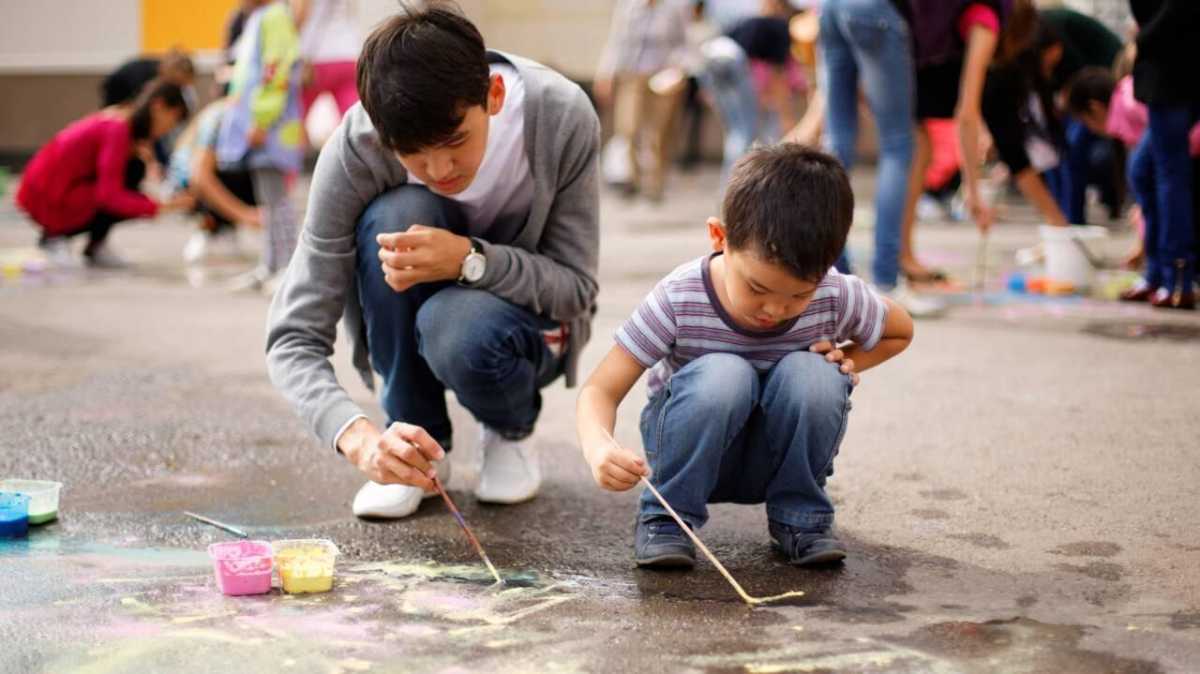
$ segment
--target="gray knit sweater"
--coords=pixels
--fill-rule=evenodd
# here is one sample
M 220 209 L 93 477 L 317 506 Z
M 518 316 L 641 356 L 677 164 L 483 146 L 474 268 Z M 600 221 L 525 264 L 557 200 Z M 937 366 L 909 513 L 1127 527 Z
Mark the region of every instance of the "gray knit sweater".
M 338 431 L 348 420 L 362 412 L 337 381 L 331 362 L 339 317 L 353 347 L 353 362 L 369 388 L 373 383 L 356 283 L 356 223 L 373 198 L 407 181 L 406 172 L 391 152 L 383 147 L 362 105 L 355 105 L 320 154 L 313 177 L 306 216 L 298 247 L 269 310 L 266 360 L 271 379 L 324 446 L 332 446 Z M 476 286 L 552 320 L 567 323 L 570 328 L 566 365 L 567 386 L 574 385 L 579 354 L 589 337 L 597 290 L 599 122 L 588 98 L 578 86 L 543 65 L 512 55 L 489 51 L 489 62 L 511 62 L 525 83 L 525 141 L 534 187 L 533 201 L 524 227 L 500 237 L 481 236 L 488 268 Z

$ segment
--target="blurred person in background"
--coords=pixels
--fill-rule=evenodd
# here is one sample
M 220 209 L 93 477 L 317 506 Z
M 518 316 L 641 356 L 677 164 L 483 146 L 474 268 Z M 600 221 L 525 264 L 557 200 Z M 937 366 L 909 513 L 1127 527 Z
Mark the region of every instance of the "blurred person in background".
M 185 194 L 161 203 L 140 191 L 152 145 L 188 117 L 188 107 L 180 85 L 164 80 L 154 80 L 145 86 L 141 95 L 132 105 L 107 107 L 67 126 L 37 152 L 26 167 L 16 197 L 17 203 L 42 229 L 39 244 L 54 265 L 73 266 L 76 262 L 70 251 L 69 238 L 87 232 L 89 239 L 82 253 L 86 265 L 97 268 L 121 268 L 128 264 L 107 245 L 107 238 L 114 224 L 131 219 L 152 217 L 161 213 L 192 208 L 194 201 Z
M 183 258 L 189 265 L 204 262 L 211 255 L 227 258 L 241 257 L 237 236 L 237 225 L 261 228 L 262 220 L 256 204 L 252 175 L 244 165 L 219 167 L 216 158 L 217 139 L 222 117 L 228 108 L 229 100 L 223 97 L 212 102 L 200 111 L 180 135 L 170 161 L 167 177 L 173 189 L 188 192 L 196 199 L 200 220 L 198 229 L 184 247 Z
M 1138 24 L 1137 51 L 1133 72 L 1134 94 L 1148 108 L 1148 127 L 1140 149 L 1149 153 L 1155 198 L 1147 201 L 1158 210 L 1155 214 L 1160 229 L 1156 254 L 1159 263 L 1148 269 L 1145 285 L 1146 299 L 1158 308 L 1194 309 L 1196 254 L 1192 187 L 1193 171 L 1188 149 L 1188 133 L 1200 115 L 1200 80 L 1196 71 L 1197 40 L 1200 35 L 1200 4 L 1194 0 L 1131 0 L 1131 10 Z M 1147 221 L 1148 242 L 1151 216 L 1143 203 L 1143 214 Z
M 643 192 L 652 201 L 661 201 L 665 184 L 670 136 L 686 86 L 684 65 L 687 42 L 686 30 L 691 12 L 687 0 L 619 0 L 614 10 L 611 28 L 595 78 L 594 92 L 601 105 L 613 103 L 616 135 L 627 143 L 630 173 L 628 188 L 631 193 Z M 651 166 L 643 166 L 643 155 L 651 156 Z
M 860 85 L 876 122 L 879 136 L 879 158 L 875 208 L 875 247 L 872 267 L 874 284 L 915 317 L 931 316 L 941 312 L 945 306 L 930 298 L 914 294 L 899 277 L 901 228 L 913 151 L 914 74 L 911 39 L 908 23 L 890 0 L 825 0 L 821 8 L 819 42 L 821 49 L 828 138 L 833 153 L 848 170 L 853 164 L 857 147 Z M 837 266 L 849 273 L 849 262 L 844 250 Z
M 298 234 L 297 219 L 290 202 L 286 176 L 298 172 L 302 162 L 299 78 L 299 40 L 289 6 L 284 0 L 261 0 L 247 19 L 240 39 L 229 91 L 229 101 L 220 120 L 216 148 L 216 159 L 220 167 L 244 167 L 249 170 L 254 186 L 255 200 L 261 209 L 265 231 L 263 250 L 259 265 L 234 281 L 233 289 L 272 291 L 280 273 L 287 267 L 295 248 Z
M 335 100 L 339 113 L 343 115 L 358 99 L 355 71 L 356 62 L 362 46 L 362 39 L 354 19 L 352 0 L 291 0 L 293 15 L 300 30 L 300 52 L 302 60 L 302 85 L 301 112 L 303 118 L 307 118 L 309 110 L 320 95 L 328 92 Z
M 1031 0 L 894 0 L 907 21 L 913 37 L 913 55 L 916 68 L 916 130 L 913 162 L 901 228 L 900 271 L 910 283 L 929 283 L 947 280 L 944 272 L 928 269 L 917 258 L 913 243 L 916 205 L 924 189 L 924 176 L 931 157 L 930 140 L 923 123 L 927 119 L 954 119 L 958 134 L 966 211 L 983 233 L 990 227 L 993 217 L 991 206 L 984 201 L 980 190 L 982 157 L 980 140 L 984 130 L 981 102 L 988 67 L 996 60 L 1003 62 L 1013 59 L 1027 47 L 1037 20 L 1037 12 Z

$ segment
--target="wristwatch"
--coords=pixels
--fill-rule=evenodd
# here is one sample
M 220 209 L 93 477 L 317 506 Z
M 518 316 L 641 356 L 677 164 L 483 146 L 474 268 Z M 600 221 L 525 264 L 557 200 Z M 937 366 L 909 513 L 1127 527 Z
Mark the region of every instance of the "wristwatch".
M 471 238 L 471 249 L 464 259 L 461 266 L 460 275 L 458 279 L 458 284 L 473 284 L 482 279 L 486 270 L 486 256 L 480 252 L 481 247 L 476 239 Z

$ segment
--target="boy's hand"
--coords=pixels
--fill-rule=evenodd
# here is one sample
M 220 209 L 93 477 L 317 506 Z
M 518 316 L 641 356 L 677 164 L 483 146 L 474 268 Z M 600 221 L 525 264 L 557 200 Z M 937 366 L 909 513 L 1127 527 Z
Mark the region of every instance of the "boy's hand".
M 823 340 L 810 346 L 810 352 L 824 355 L 827 362 L 840 364 L 839 371 L 850 376 L 852 381 L 853 385 L 857 386 L 859 382 L 859 376 L 855 369 L 855 365 L 853 360 L 846 357 L 844 351 L 837 347 L 831 342 L 827 340 Z
M 588 461 L 592 469 L 593 478 L 600 487 L 613 491 L 625 491 L 635 486 L 643 475 L 648 477 L 650 472 L 643 459 L 630 450 L 620 447 L 613 443 L 607 442 L 598 447 L 593 447 L 587 454 Z

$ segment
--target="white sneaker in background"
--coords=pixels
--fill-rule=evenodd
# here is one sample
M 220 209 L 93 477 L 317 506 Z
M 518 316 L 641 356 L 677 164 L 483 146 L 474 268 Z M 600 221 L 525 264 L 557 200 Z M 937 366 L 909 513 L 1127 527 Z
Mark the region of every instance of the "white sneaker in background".
M 186 264 L 199 264 L 205 261 L 208 256 L 210 234 L 202 231 L 195 231 L 189 238 L 183 250 L 182 256 Z
M 229 289 L 233 292 L 241 293 L 254 292 L 262 292 L 266 283 L 271 279 L 271 275 L 263 266 L 256 266 L 255 268 L 234 277 L 229 283 Z
M 357 493 L 352 505 L 353 515 L 360 517 L 394 519 L 406 517 L 414 513 L 419 507 L 423 499 L 439 495 L 436 491 L 426 491 L 416 487 L 395 484 L 389 485 L 367 482 Z M 451 463 L 447 458 L 435 463 L 439 479 L 445 487 L 451 478 Z
M 72 252 L 69 239 L 62 237 L 55 237 L 39 243 L 39 248 L 45 256 L 49 266 L 54 269 L 79 269 L 82 265 L 82 260 Z
M 245 253 L 240 246 L 236 230 L 228 229 L 216 234 L 210 234 L 208 239 L 209 255 L 212 258 L 235 260 L 242 259 Z
M 537 494 L 542 479 L 540 466 L 531 438 L 515 441 L 505 439 L 487 426 L 482 425 L 478 450 L 482 464 L 478 486 L 475 492 L 477 499 L 485 503 L 513 504 L 529 500 Z
M 933 296 L 915 293 L 906 283 L 902 282 L 890 291 L 884 292 L 887 296 L 903 308 L 914 318 L 932 318 L 940 316 L 945 313 L 947 306 L 943 301 Z
M 85 253 L 84 258 L 86 264 L 90 267 L 96 269 L 106 269 L 113 270 L 126 268 L 130 266 L 129 262 L 116 253 L 108 243 L 102 243 L 89 253 Z

